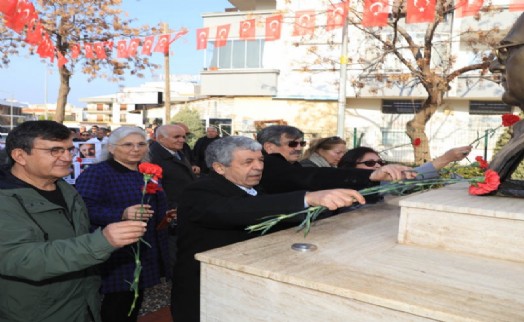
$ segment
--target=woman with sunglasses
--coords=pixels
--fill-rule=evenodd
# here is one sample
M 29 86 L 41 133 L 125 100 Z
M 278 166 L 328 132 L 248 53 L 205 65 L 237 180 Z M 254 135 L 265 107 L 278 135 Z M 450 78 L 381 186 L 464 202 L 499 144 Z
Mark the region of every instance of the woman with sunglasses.
M 338 167 L 343 168 L 353 168 L 375 170 L 387 164 L 378 154 L 380 153 L 369 147 L 357 147 L 346 152 L 346 153 L 339 162 Z M 439 175 L 439 170 L 452 162 L 459 161 L 463 159 L 471 152 L 472 146 L 463 146 L 448 150 L 443 155 L 438 157 L 433 160 L 413 169 L 418 173 L 417 178 L 422 178 L 426 179 L 438 177 Z
M 336 167 L 347 149 L 346 146 L 346 141 L 336 136 L 331 137 L 316 139 L 311 141 L 309 149 L 304 154 L 303 158 L 300 162 L 303 167 Z

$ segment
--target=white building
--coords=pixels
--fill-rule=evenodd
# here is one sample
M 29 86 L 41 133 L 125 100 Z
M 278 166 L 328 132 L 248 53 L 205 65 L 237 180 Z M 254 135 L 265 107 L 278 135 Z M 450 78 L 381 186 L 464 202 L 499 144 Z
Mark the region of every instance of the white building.
M 188 106 L 199 111 L 203 119 L 231 120 L 232 133 L 250 135 L 256 131 L 255 122 L 267 120 L 282 120 L 303 130 L 308 137 L 333 135 L 337 133 L 340 69 L 339 61 L 342 47 L 342 29 L 324 30 L 328 5 L 340 1 L 316 0 L 289 1 L 283 0 L 228 0 L 235 8 L 218 13 L 203 13 L 203 27 L 209 27 L 208 49 L 203 54 L 207 63 L 200 75 L 200 90 L 186 100 L 172 103 L 172 115 L 181 107 Z M 379 150 L 409 142 L 405 129 L 405 123 L 413 117 L 412 111 L 428 96 L 422 88 L 401 82 L 377 80 L 377 75 L 400 76 L 407 69 L 390 56 L 370 73 L 365 87 L 358 86 L 366 66 L 359 61 L 375 54 L 368 50 L 371 41 L 359 30 L 359 26 L 349 26 L 348 65 L 345 104 L 345 136 L 350 147 L 358 141 Z M 426 133 L 430 139 L 431 153 L 435 155 L 442 153 L 450 147 L 469 144 L 486 129 L 496 127 L 501 123 L 500 114 L 513 110 L 499 100 L 504 90 L 496 83 L 476 71 L 462 75 L 452 85 L 441 107 L 426 125 Z M 468 65 L 478 59 L 466 44 L 473 33 L 468 28 L 488 30 L 495 26 L 501 29 L 499 36 L 504 35 L 520 12 L 508 12 L 503 2 L 501 12 L 483 14 L 479 23 L 473 17 L 457 18 L 450 15 L 437 31 L 435 39 L 441 42 L 439 49 L 446 60 L 450 51 L 456 58 L 451 69 Z M 301 10 L 315 10 L 316 28 L 313 36 L 293 36 L 295 13 Z M 265 41 L 265 19 L 278 14 L 284 15 L 280 40 Z M 242 40 L 239 36 L 240 21 L 256 18 L 256 40 Z M 131 121 L 129 113 L 140 109 L 120 105 L 101 113 L 120 115 L 121 124 Z M 223 25 L 230 25 L 226 46 L 214 48 L 216 29 Z M 417 42 L 424 38 L 426 24 L 403 25 Z M 411 147 L 388 151 L 390 160 L 409 161 Z M 491 49 L 481 44 L 477 48 L 481 54 Z M 435 54 L 433 64 L 439 64 L 439 58 Z M 91 99 L 86 99 L 91 107 L 95 102 Z M 476 154 L 484 154 L 481 145 Z M 495 139 L 490 139 L 490 149 L 495 143 Z M 161 108 L 157 117 L 163 117 Z M 122 111 L 128 112 L 123 120 Z M 116 98 L 106 97 L 107 102 Z M 383 37 L 391 37 L 384 31 Z M 142 121 L 147 121 L 142 112 Z M 103 120 L 97 113 L 97 120 Z M 151 119 L 152 109 L 147 119 Z

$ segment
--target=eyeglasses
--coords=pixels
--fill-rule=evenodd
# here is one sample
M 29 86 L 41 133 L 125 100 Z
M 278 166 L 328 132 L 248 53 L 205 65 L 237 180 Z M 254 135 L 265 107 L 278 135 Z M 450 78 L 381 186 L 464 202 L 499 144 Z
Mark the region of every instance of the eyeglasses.
M 505 64 L 507 59 L 509 55 L 510 48 L 516 47 L 520 47 L 524 45 L 524 43 L 519 43 L 521 44 L 511 44 L 503 45 L 503 47 L 500 47 L 496 49 L 496 55 L 498 60 L 500 64 Z
M 149 145 L 145 142 L 141 142 L 136 144 L 128 142 L 129 143 L 117 144 L 112 144 L 112 145 L 120 147 L 125 150 L 132 150 L 133 148 L 142 149 L 149 147 L 147 146 Z
M 51 154 L 52 157 L 58 158 L 63 156 L 66 150 L 71 155 L 73 155 L 75 153 L 76 149 L 76 147 L 72 146 L 74 147 L 65 148 L 61 147 L 45 148 L 38 148 L 34 147 L 31 149 L 47 151 Z
M 381 166 L 383 166 L 387 164 L 388 163 L 382 160 L 366 160 L 368 161 L 357 162 L 357 164 L 364 164 L 365 166 L 372 167 L 378 164 Z
M 291 141 L 287 143 L 287 146 L 293 148 L 299 147 L 298 146 L 299 144 L 302 148 L 303 147 L 308 143 L 305 141 Z

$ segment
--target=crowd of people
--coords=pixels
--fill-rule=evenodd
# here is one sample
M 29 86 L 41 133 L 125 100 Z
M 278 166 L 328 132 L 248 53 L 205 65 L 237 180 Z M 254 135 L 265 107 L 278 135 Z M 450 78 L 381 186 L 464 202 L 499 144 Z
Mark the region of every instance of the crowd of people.
M 383 181 L 415 178 L 415 173 L 409 167 L 383 163 L 372 149 L 358 156 L 352 166 L 347 161 L 355 150 L 346 151 L 345 141 L 337 137 L 323 138 L 313 141 L 303 158 L 305 146 L 304 133 L 296 127 L 284 125 L 269 126 L 259 132 L 256 140 L 238 136 L 219 137 L 217 128 L 207 127 L 206 135 L 198 140 L 193 151 L 185 142 L 190 130 L 182 123 L 163 125 L 155 129 L 152 141 L 145 130 L 132 126 L 122 126 L 97 138 L 102 129 L 91 129 L 92 138 L 77 144 L 74 140 L 78 136 L 65 126 L 51 121 L 28 121 L 15 128 L 6 140 L 6 150 L 10 162 L 2 170 L 3 181 L 0 187 L 1 212 L 11 213 L 0 224 L 0 230 L 12 229 L 1 237 L 0 256 L 6 260 L 0 266 L 0 284 L 8 294 L 6 299 L 21 304 L 12 306 L 0 303 L 0 316 L 10 316 L 14 320 L 34 320 L 35 315 L 45 320 L 61 320 L 64 316 L 76 321 L 136 321 L 145 289 L 160 283 L 162 277 L 172 280 L 171 309 L 175 321 L 199 321 L 199 263 L 193 258 L 196 253 L 255 237 L 244 230 L 246 226 L 257 223 L 263 216 L 300 210 L 312 206 L 322 205 L 333 211 L 350 206 L 356 202 L 360 205 L 377 201 L 371 197 L 363 198 L 356 190 L 379 184 Z M 67 175 L 76 149 L 86 158 L 95 156 L 94 145 L 91 140 L 97 140 L 107 152 L 79 175 L 73 188 L 60 179 Z M 146 160 L 162 168 L 161 190 L 143 195 L 144 178 L 137 167 Z M 129 311 L 135 299 L 129 285 L 134 277 L 136 247 L 140 247 L 141 268 L 138 297 L 134 309 Z M 44 305 L 29 309 L 18 300 L 29 293 L 43 296 Z M 433 170 L 448 162 L 459 160 L 470 151 L 470 147 L 461 147 L 459 153 L 448 153 L 442 162 L 433 161 Z M 53 303 L 63 304 L 66 299 L 54 300 L 57 291 L 76 298 L 67 310 Z M 39 264 L 53 269 L 45 273 L 33 274 Z M 274 231 L 294 226 L 297 222 L 287 222 L 275 227 Z M 79 290 L 93 282 L 96 289 L 84 293 Z M 171 223 L 165 228 L 159 228 L 162 221 Z M 25 265 L 23 270 L 14 265 Z M 143 243 L 134 244 L 139 238 Z M 100 305 L 95 305 L 101 296 Z
M 311 206 L 321 205 L 333 211 L 357 204 L 361 205 L 381 200 L 375 196 L 361 196 L 357 190 L 395 180 L 435 177 L 445 164 L 463 159 L 471 150 L 470 146 L 457 147 L 418 168 L 386 163 L 372 147 L 358 147 L 346 152 L 346 141 L 337 137 L 321 138 L 311 143 L 304 159 L 303 151 L 307 143 L 301 130 L 293 126 L 275 125 L 261 129 L 256 140 L 238 136 L 219 138 L 215 129 L 209 127 L 193 153 L 185 142 L 190 129 L 182 123 L 159 126 L 151 143 L 144 129 L 125 125 L 111 132 L 93 126 L 90 131 L 72 131 L 60 123 L 46 121 L 25 121 L 10 132 L 5 143 L 6 163 L 0 170 L 0 321 L 80 321 L 136 321 L 144 289 L 159 283 L 161 277 L 172 278 L 171 311 L 175 321 L 200 321 L 200 266 L 194 257 L 196 253 L 257 237 L 244 230 L 265 216 L 299 211 Z M 518 80 L 514 85 L 506 78 L 504 102 L 521 105 L 518 69 L 503 69 L 505 64 L 519 65 L 524 55 L 519 41 L 524 20 L 524 14 L 502 42 L 497 61 L 497 69 Z M 61 179 L 69 174 L 76 149 L 74 141 L 89 142 L 96 139 L 108 153 L 105 157 L 82 172 L 73 187 Z M 162 168 L 162 189 L 143 194 L 145 182 L 138 166 L 147 159 Z M 139 248 L 142 267 L 138 287 L 140 299 L 131 311 L 134 296 L 129 286 L 134 280 L 136 263 L 133 254 Z M 281 222 L 273 231 L 292 227 L 296 222 Z M 171 223 L 167 229 L 160 224 L 167 219 Z M 83 153 L 90 154 L 88 145 Z

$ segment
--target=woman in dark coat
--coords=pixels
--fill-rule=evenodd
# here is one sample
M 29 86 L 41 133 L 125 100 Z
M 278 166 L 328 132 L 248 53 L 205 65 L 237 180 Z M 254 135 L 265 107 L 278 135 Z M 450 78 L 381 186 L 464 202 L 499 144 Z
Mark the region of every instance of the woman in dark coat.
M 142 195 L 142 188 L 144 184 L 143 174 L 138 171 L 138 166 L 148 152 L 145 132 L 137 127 L 120 127 L 110 135 L 107 148 L 111 156 L 107 160 L 91 166 L 80 175 L 76 182 L 76 187 L 87 205 L 92 227 L 103 227 L 110 223 L 125 220 L 147 220 L 148 224 L 146 233 L 143 238 L 151 247 L 141 243 L 140 256 L 142 263 L 142 269 L 139 286 L 140 294 L 137 304 L 130 317 L 128 315 L 134 295 L 128 282 L 132 282 L 135 265 L 132 246 L 127 246 L 113 253 L 108 261 L 101 265 L 102 281 L 101 291 L 104 295 L 102 306 L 102 321 L 136 321 L 143 294 L 143 289 L 159 284 L 162 274 L 170 278 L 170 273 L 164 269 L 168 263 L 167 240 L 167 230 L 155 230 L 158 224 L 166 214 L 166 198 L 164 192 L 160 191 L 153 194 L 146 194 L 144 201 L 145 211 L 140 215 Z

